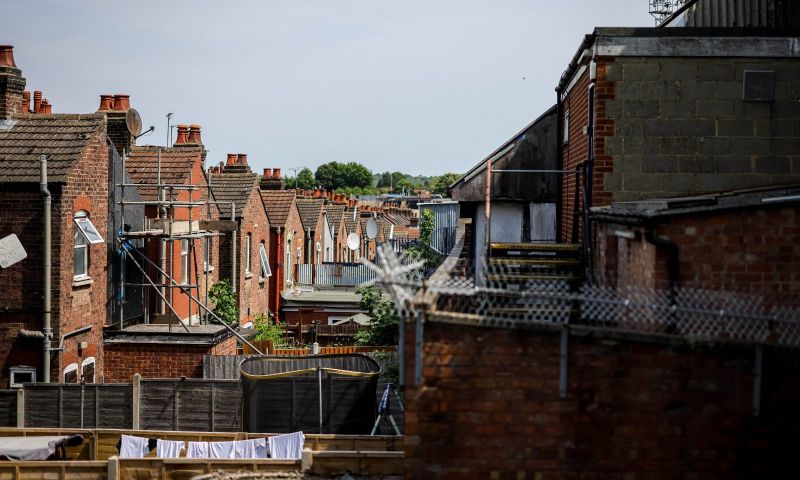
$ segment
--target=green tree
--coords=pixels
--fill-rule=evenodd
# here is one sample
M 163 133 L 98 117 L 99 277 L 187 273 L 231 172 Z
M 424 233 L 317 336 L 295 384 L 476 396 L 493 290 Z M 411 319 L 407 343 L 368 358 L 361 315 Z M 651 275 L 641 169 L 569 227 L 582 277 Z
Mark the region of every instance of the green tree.
M 331 162 L 320 165 L 317 169 L 314 175 L 317 183 L 327 190 L 335 189 L 339 189 L 344 186 L 341 165 L 337 162 Z
M 366 188 L 372 186 L 372 172 L 362 165 L 355 162 L 351 162 L 345 165 L 342 165 L 342 174 L 344 178 L 344 187 L 350 187 Z
M 274 347 L 285 344 L 284 338 L 285 324 L 276 322 L 265 314 L 257 314 L 254 320 L 254 327 L 257 333 L 254 339 L 258 341 L 271 340 Z
M 222 319 L 226 324 L 231 325 L 237 323 L 239 318 L 239 314 L 238 303 L 236 295 L 229 280 L 226 279 L 214 284 L 209 291 L 209 299 L 214 303 L 213 313 Z
M 317 184 L 315 179 L 314 174 L 309 168 L 304 168 L 300 170 L 297 176 L 297 188 L 310 190 L 315 188 Z
M 337 190 L 351 188 L 368 188 L 372 187 L 373 179 L 372 172 L 362 165 L 353 161 L 344 165 L 337 162 L 329 162 L 318 167 L 314 175 L 317 183 L 328 190 L 333 189 Z
M 420 238 L 417 244 L 406 249 L 406 255 L 418 260 L 424 261 L 421 274 L 425 275 L 431 273 L 444 261 L 445 256 L 439 253 L 431 247 L 432 238 L 435 225 L 434 212 L 430 209 L 425 209 L 420 212 L 419 224 L 420 232 Z
M 399 317 L 392 301 L 383 298 L 382 291 L 376 286 L 359 287 L 356 292 L 361 295 L 360 306 L 361 310 L 366 312 L 371 317 L 371 321 L 367 328 L 359 330 L 356 336 L 356 344 L 363 345 L 379 346 L 386 345 L 397 345 Z
M 456 173 L 446 173 L 434 179 L 436 180 L 432 182 L 432 193 L 447 196 L 449 195 L 449 186 L 456 181 L 462 176 Z

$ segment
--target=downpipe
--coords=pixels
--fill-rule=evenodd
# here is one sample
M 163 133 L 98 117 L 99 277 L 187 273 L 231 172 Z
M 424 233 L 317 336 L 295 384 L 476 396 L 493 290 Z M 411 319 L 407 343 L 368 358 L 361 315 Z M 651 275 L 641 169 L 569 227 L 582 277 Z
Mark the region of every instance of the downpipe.
M 44 292 L 43 299 L 43 375 L 45 383 L 49 383 L 51 375 L 51 343 L 52 339 L 51 316 L 51 271 L 52 267 L 51 260 L 52 239 L 51 232 L 51 220 L 52 198 L 47 186 L 47 160 L 45 155 L 40 156 L 40 192 L 43 196 L 44 204 L 43 214 L 44 224 L 44 276 L 43 280 L 44 284 L 43 288 Z

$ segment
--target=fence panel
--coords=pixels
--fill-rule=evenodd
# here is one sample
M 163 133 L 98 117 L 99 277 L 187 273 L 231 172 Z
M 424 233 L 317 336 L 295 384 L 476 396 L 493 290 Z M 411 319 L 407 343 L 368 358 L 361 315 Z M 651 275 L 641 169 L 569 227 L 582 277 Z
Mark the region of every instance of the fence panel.
M 222 381 L 194 379 L 142 380 L 140 421 L 142 429 L 147 430 L 219 431 L 238 431 L 241 427 L 241 418 L 240 414 L 241 394 L 238 381 Z
M 132 428 L 132 386 L 128 384 L 26 384 L 25 388 L 25 427 L 70 428 Z
M 0 390 L 0 427 L 17 427 L 17 390 L 13 389 L 8 390 Z

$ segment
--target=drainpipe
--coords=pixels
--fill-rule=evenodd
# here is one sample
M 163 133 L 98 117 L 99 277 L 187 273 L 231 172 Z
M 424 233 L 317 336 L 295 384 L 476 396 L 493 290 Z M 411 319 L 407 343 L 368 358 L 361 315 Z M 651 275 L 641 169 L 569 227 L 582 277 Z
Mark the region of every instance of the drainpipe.
M 237 290 L 237 279 L 238 275 L 237 268 L 237 251 L 238 247 L 237 238 L 237 234 L 238 224 L 236 229 L 234 229 L 232 233 L 232 269 L 231 282 L 232 290 L 235 294 Z M 235 209 L 235 203 L 231 202 L 231 221 L 236 222 Z
M 51 374 L 50 355 L 52 335 L 51 322 L 51 249 L 52 245 L 51 230 L 51 216 L 52 198 L 47 186 L 47 160 L 45 155 L 40 156 L 40 192 L 44 198 L 44 207 L 43 211 L 44 223 L 44 276 L 43 315 L 43 375 L 45 383 L 49 383 Z
M 285 277 L 283 269 L 283 235 L 281 227 L 277 227 L 276 263 L 277 277 L 275 287 L 275 298 L 274 310 L 276 321 L 279 319 L 280 293 L 285 282 Z

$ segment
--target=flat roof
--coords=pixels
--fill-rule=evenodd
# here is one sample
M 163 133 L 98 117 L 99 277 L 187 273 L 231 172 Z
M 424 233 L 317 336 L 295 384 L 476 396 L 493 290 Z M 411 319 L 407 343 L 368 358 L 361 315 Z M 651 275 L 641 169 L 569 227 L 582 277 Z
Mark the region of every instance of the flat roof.
M 127 327 L 122 330 L 114 330 L 108 329 L 104 331 L 104 343 L 117 344 L 121 343 L 134 344 L 142 343 L 153 344 L 167 344 L 214 345 L 234 335 L 225 326 L 216 324 L 196 325 L 187 325 L 185 329 L 182 325 L 152 324 L 138 324 Z

